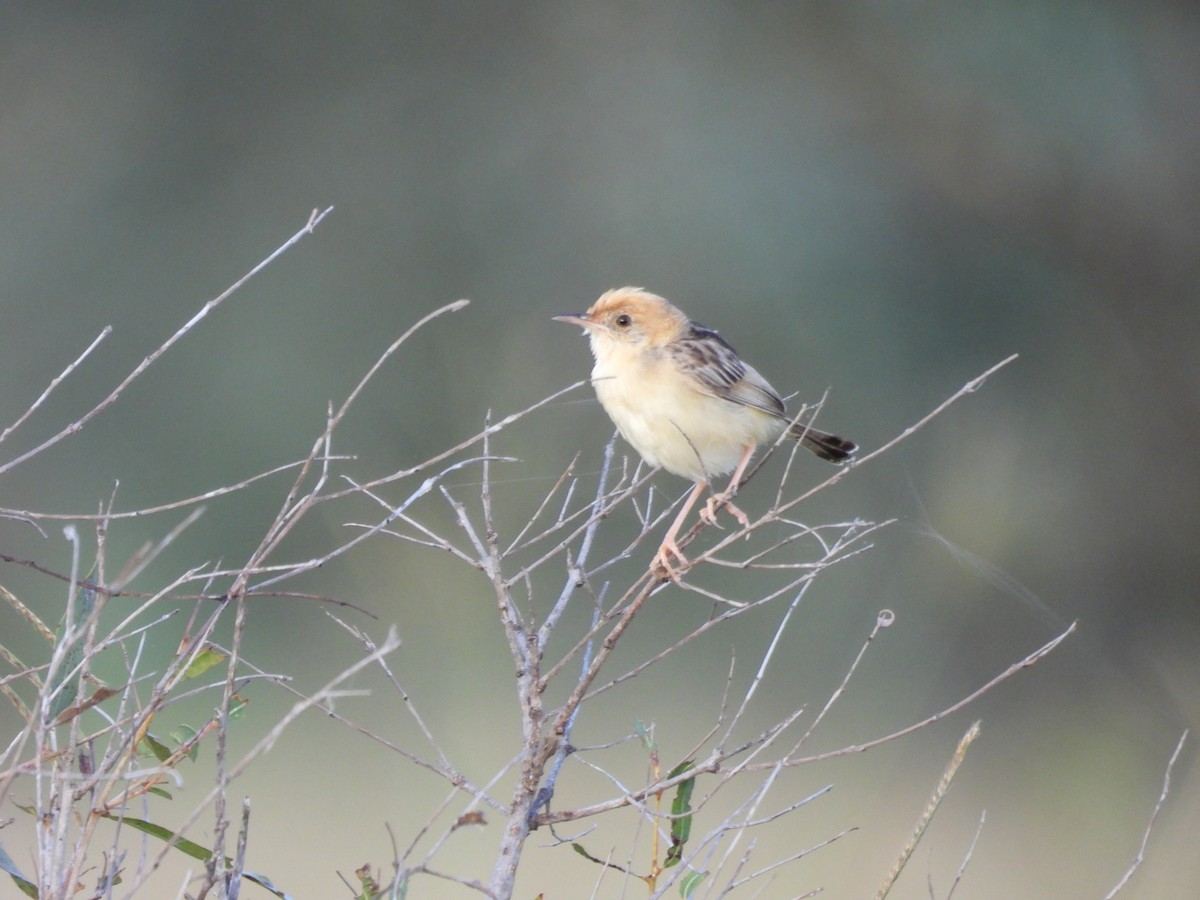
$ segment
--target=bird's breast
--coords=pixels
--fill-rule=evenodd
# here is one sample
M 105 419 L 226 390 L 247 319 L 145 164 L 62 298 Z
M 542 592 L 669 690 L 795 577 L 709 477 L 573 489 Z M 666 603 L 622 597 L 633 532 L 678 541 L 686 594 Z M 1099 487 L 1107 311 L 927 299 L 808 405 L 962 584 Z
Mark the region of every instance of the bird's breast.
M 622 435 L 648 463 L 694 481 L 704 481 L 733 470 L 746 448 L 778 434 L 782 424 L 766 413 L 704 392 L 664 354 L 642 353 L 623 357 L 614 353 L 598 357 L 592 376 L 598 399 Z

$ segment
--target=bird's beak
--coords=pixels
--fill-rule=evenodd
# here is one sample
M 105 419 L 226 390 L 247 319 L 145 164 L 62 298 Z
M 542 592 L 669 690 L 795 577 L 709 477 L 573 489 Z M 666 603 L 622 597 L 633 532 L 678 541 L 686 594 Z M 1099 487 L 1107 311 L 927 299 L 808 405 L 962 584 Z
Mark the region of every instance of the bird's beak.
M 596 327 L 596 324 L 585 311 L 584 313 L 574 313 L 558 315 L 552 317 L 554 320 L 583 327 L 585 331 Z

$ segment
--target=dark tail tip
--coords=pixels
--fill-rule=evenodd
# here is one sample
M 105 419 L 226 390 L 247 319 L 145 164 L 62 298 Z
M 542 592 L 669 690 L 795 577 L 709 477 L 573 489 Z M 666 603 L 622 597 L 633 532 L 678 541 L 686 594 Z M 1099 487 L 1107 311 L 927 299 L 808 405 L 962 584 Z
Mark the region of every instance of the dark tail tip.
M 803 429 L 798 427 L 794 430 L 799 433 L 802 443 L 818 457 L 836 463 L 841 463 L 851 459 L 858 449 L 857 444 L 847 439 L 811 428 Z

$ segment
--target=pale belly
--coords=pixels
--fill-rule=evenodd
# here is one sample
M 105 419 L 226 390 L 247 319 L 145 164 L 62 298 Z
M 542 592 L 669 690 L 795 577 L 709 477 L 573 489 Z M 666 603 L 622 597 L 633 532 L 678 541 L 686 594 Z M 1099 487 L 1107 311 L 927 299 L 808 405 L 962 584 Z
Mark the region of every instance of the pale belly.
M 783 421 L 762 411 L 657 379 L 622 379 L 606 375 L 598 365 L 592 376 L 597 396 L 622 435 L 648 463 L 694 481 L 706 481 L 732 471 L 738 464 L 746 448 L 774 438 L 783 430 Z

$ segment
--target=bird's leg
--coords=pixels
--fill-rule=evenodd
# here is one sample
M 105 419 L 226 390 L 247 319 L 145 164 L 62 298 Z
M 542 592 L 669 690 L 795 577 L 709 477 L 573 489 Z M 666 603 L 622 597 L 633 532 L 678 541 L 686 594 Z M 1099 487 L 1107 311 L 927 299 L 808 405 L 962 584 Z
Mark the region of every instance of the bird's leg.
M 735 470 L 725 491 L 713 494 L 707 501 L 705 507 L 700 514 L 703 519 L 712 524 L 716 525 L 716 511 L 719 505 L 724 505 L 743 527 L 748 527 L 750 523 L 748 516 L 730 501 L 735 494 L 738 486 L 752 456 L 755 448 L 755 444 L 749 444 L 744 449 L 743 454 Z
M 679 582 L 679 575 L 670 563 L 670 559 L 673 555 L 680 563 L 687 565 L 687 560 L 678 546 L 676 538 L 688 514 L 698 498 L 707 486 L 707 482 L 699 481 L 695 486 L 685 501 L 681 509 L 666 535 L 651 564 L 661 566 L 672 581 Z

